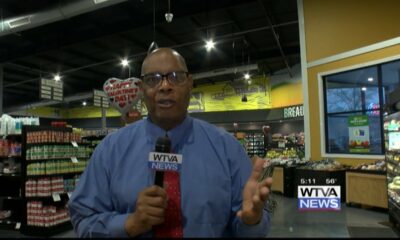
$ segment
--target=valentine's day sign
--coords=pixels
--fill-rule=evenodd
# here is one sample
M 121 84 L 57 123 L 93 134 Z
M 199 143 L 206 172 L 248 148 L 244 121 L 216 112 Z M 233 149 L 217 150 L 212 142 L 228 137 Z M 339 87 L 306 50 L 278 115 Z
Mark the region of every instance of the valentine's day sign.
M 103 86 L 103 91 L 107 94 L 109 98 L 110 104 L 122 114 L 129 112 L 136 103 L 140 100 L 142 96 L 142 92 L 140 88 L 141 80 L 133 77 L 123 80 L 116 78 L 111 78 L 106 81 Z

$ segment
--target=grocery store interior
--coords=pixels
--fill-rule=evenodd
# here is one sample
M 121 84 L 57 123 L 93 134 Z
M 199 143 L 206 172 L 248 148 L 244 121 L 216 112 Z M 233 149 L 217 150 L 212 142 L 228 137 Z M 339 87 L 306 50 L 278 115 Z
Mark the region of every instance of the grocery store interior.
M 271 217 L 271 227 L 266 237 L 377 238 L 400 238 L 400 31 L 398 27 L 400 2 L 393 0 L 337 1 L 299 0 L 70 0 L 2 0 L 0 4 L 1 23 L 0 34 L 0 238 L 27 237 L 77 238 L 70 220 L 68 202 L 97 145 L 106 137 L 124 127 L 146 118 L 148 113 L 136 83 L 140 78 L 142 62 L 148 53 L 159 47 L 172 47 L 184 57 L 194 81 L 188 109 L 189 115 L 208 122 L 229 133 L 241 144 L 251 161 L 256 155 L 265 161 L 264 172 L 272 177 L 271 193 L 267 202 Z

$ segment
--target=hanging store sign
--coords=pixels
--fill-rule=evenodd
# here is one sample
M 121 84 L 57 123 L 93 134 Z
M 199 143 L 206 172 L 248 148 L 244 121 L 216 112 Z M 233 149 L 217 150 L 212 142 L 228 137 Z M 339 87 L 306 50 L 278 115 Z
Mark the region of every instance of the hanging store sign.
M 93 90 L 93 104 L 94 106 L 104 108 L 108 108 L 109 106 L 109 100 L 107 95 L 104 91 L 98 90 Z
M 216 83 L 212 85 L 199 86 L 192 90 L 189 106 L 188 108 L 189 112 L 203 112 L 226 111 L 246 110 L 267 109 L 272 107 L 269 81 L 269 77 L 257 76 L 252 78 L 251 84 L 241 80 L 239 81 L 231 81 L 223 83 Z M 247 98 L 247 102 L 242 102 L 242 98 L 245 94 Z
M 304 116 L 303 105 L 298 105 L 300 106 L 296 106 L 284 108 L 283 113 L 284 111 L 284 119 L 291 118 L 302 117 Z
M 40 91 L 40 98 L 45 99 L 60 101 L 63 101 L 63 82 L 59 81 L 56 81 L 42 78 L 41 80 Z

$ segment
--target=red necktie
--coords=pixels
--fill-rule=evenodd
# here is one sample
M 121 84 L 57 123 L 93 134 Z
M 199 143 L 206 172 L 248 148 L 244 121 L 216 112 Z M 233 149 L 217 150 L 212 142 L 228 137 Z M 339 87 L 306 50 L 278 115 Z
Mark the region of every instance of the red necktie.
M 164 186 L 166 186 L 166 190 L 168 197 L 168 203 L 165 214 L 165 219 L 164 223 L 155 227 L 156 238 L 158 237 L 183 238 L 183 231 L 182 222 L 181 209 L 179 177 L 179 172 L 170 171 L 166 171 L 164 174 Z

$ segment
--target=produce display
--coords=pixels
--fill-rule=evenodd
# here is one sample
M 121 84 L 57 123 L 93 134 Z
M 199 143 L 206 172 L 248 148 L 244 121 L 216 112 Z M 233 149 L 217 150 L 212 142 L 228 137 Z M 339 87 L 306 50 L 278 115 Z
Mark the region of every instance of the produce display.
M 388 184 L 388 188 L 391 190 L 399 191 L 400 189 L 400 176 L 398 176 L 392 179 L 394 180 L 392 182 Z
M 344 165 L 333 159 L 322 159 L 324 160 L 316 161 L 309 161 L 303 166 L 298 167 L 302 169 L 319 170 L 340 170 L 349 169 L 350 167 L 351 166 Z
M 373 163 L 368 164 L 364 163 L 358 165 L 354 167 L 352 167 L 352 169 L 363 170 L 380 171 L 386 171 L 386 162 L 383 160 L 379 160 Z

